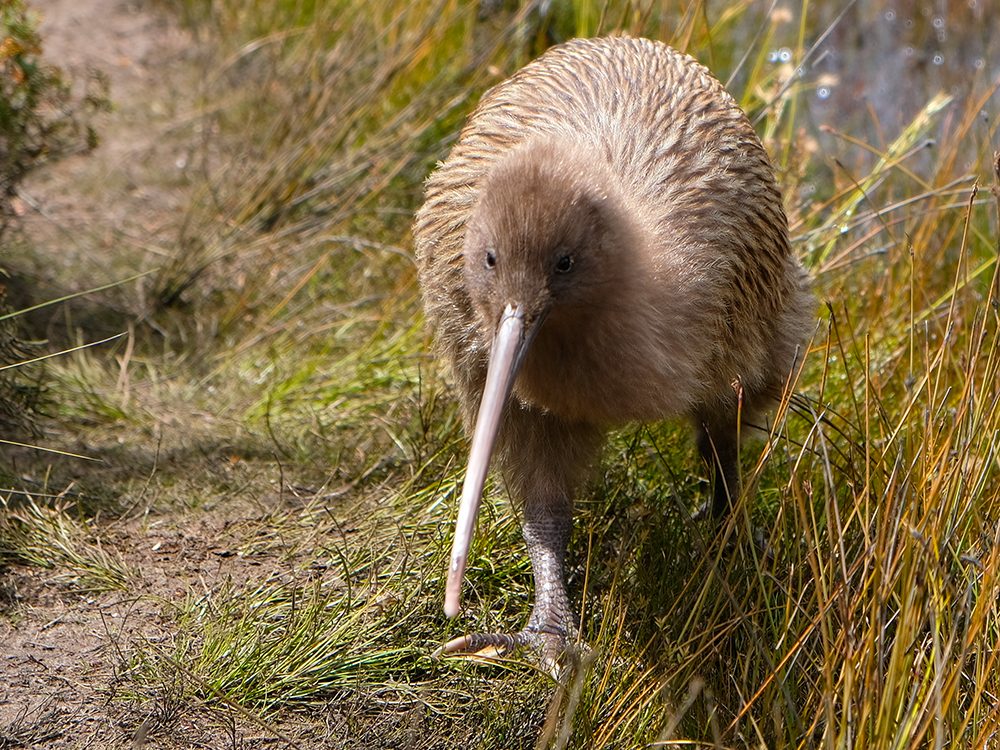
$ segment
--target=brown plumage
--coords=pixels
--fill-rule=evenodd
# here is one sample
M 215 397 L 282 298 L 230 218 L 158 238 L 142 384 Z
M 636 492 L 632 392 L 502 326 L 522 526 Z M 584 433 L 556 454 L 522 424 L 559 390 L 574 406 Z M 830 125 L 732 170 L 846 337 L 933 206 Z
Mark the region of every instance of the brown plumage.
M 574 497 L 610 426 L 682 416 L 694 421 L 702 454 L 715 468 L 714 512 L 722 513 L 737 490 L 738 390 L 745 420 L 779 396 L 810 326 L 812 304 L 805 273 L 790 252 L 786 220 L 769 160 L 744 113 L 706 68 L 658 41 L 618 37 L 574 41 L 555 47 L 486 94 L 445 162 L 432 174 L 413 230 L 426 312 L 441 351 L 449 359 L 468 428 L 475 426 L 445 609 L 455 615 L 467 546 L 495 438 L 500 470 L 524 514 L 524 531 L 536 581 L 536 604 L 526 629 L 514 635 L 476 634 L 449 643 L 446 651 L 475 651 L 533 645 L 552 663 L 574 634 L 562 571 Z

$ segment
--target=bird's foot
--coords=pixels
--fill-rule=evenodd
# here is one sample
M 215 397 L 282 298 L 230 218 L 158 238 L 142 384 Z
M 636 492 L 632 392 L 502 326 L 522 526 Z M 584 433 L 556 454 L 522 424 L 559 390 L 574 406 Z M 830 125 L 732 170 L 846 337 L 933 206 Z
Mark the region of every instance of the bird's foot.
M 695 523 L 699 523 L 708 518 L 713 517 L 712 510 L 712 506 L 710 502 L 706 501 L 697 506 L 694 510 L 690 512 L 690 520 Z
M 690 513 L 690 517 L 693 522 L 699 523 L 707 519 L 711 519 L 717 523 L 722 521 L 733 508 L 734 499 L 731 499 L 728 493 L 724 487 L 720 490 L 718 487 L 714 490 L 712 499 L 706 500 L 700 504 Z
M 477 633 L 465 635 L 451 640 L 434 652 L 433 658 L 449 655 L 470 655 L 488 659 L 500 658 L 522 650 L 529 650 L 539 655 L 540 667 L 558 680 L 567 662 L 567 658 L 572 658 L 578 649 L 562 628 L 550 628 L 544 629 L 530 625 L 517 633 Z

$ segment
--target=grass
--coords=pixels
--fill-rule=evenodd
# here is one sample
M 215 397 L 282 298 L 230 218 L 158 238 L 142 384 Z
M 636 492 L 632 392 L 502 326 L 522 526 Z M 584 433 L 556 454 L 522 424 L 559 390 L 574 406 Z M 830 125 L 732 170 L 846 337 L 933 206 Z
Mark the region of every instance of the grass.
M 77 593 L 88 593 L 127 590 L 138 577 L 138 573 L 113 551 L 106 549 L 84 519 L 76 518 L 69 512 L 66 504 L 51 506 L 41 503 L 35 498 L 28 495 L 27 502 L 10 508 L 10 498 L 2 498 L 4 514 L 0 519 L 0 564 L 21 564 L 57 571 L 54 581 Z
M 231 533 L 235 554 L 262 565 L 243 580 L 209 580 L 164 603 L 168 636 L 138 640 L 122 651 L 120 668 L 134 700 L 192 707 L 224 702 L 274 732 L 289 717 L 333 716 L 326 746 L 533 747 L 986 748 L 1000 734 L 1000 611 L 1000 334 L 997 230 L 1000 182 L 989 147 L 997 127 L 980 115 L 996 105 L 995 87 L 981 75 L 963 95 L 932 95 L 899 132 L 883 133 L 874 118 L 864 124 L 812 123 L 804 112 L 818 85 L 811 43 L 828 27 L 827 8 L 801 4 L 799 26 L 752 4 L 559 3 L 548 18 L 524 8 L 478 17 L 473 4 L 435 0 L 373 4 L 224 1 L 184 5 L 189 21 L 219 41 L 218 61 L 205 87 L 205 118 L 222 134 L 226 158 L 193 199 L 176 251 L 151 282 L 158 338 L 141 327 L 111 355 L 95 349 L 52 360 L 63 436 L 83 435 L 114 470 L 94 468 L 79 486 L 85 498 L 99 486 L 132 515 L 167 521 L 234 505 L 249 511 Z M 711 64 L 756 122 L 782 178 L 795 245 L 817 279 L 818 323 L 796 390 L 743 455 L 746 490 L 730 519 L 718 529 L 688 518 L 706 492 L 705 472 L 684 429 L 670 424 L 633 427 L 612 436 L 598 478 L 579 503 L 570 556 L 570 589 L 592 657 L 571 681 L 559 686 L 517 658 L 494 664 L 428 658 L 440 643 L 464 629 L 518 629 L 527 615 L 532 583 L 515 516 L 499 487 L 483 507 L 461 622 L 446 622 L 439 605 L 465 444 L 445 374 L 427 352 L 407 234 L 424 175 L 444 154 L 479 93 L 539 52 L 550 38 L 611 29 L 658 35 Z M 136 589 L 145 575 L 107 554 L 93 510 L 33 503 L 9 518 L 15 562 L 64 570 L 87 587 Z M 777 47 L 788 47 L 790 63 L 768 60 Z

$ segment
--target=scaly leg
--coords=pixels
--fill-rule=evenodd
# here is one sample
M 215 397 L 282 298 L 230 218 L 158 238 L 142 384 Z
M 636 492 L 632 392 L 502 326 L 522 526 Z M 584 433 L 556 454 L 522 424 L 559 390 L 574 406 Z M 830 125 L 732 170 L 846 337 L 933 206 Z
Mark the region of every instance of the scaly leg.
M 713 497 L 711 508 L 712 516 L 717 519 L 723 517 L 729 510 L 733 501 L 739 494 L 739 455 L 735 416 L 730 419 L 725 418 L 701 419 L 698 425 L 698 446 L 701 456 L 713 469 L 714 478 Z
M 557 673 L 560 659 L 578 636 L 565 585 L 565 555 L 572 527 L 572 498 L 581 478 L 596 454 L 602 436 L 600 431 L 588 425 L 568 424 L 551 416 L 529 408 L 514 405 L 504 424 L 499 459 L 512 496 L 523 505 L 523 534 L 531 560 L 535 584 L 535 601 L 527 626 L 517 633 L 476 633 L 454 639 L 441 648 L 440 653 L 476 653 L 488 657 L 527 647 L 539 653 L 543 669 Z
M 526 507 L 522 531 L 531 560 L 535 584 L 535 601 L 527 626 L 517 633 L 474 633 L 452 640 L 443 647 L 442 653 L 475 653 L 485 656 L 503 655 L 525 646 L 539 653 L 542 668 L 557 673 L 560 659 L 569 646 L 576 640 L 577 632 L 565 585 L 564 559 L 572 525 L 570 502 L 556 503 L 531 502 Z
M 553 502 L 529 502 L 525 508 L 523 533 L 531 561 L 535 585 L 535 602 L 525 632 L 533 634 L 534 645 L 540 649 L 543 667 L 552 669 L 566 648 L 576 639 L 578 635 L 565 586 L 565 555 L 572 527 L 572 503 L 567 497 Z

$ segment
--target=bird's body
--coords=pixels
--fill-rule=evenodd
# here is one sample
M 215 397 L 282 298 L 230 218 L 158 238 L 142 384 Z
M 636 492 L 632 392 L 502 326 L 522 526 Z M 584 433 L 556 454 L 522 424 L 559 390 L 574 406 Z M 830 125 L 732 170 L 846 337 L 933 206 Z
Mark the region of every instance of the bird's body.
M 811 302 L 806 275 L 790 252 L 781 198 L 766 154 L 742 110 L 702 65 L 656 41 L 616 37 L 574 41 L 555 47 L 486 94 L 447 159 L 428 180 L 426 200 L 415 222 L 416 251 L 427 316 L 455 377 L 467 425 L 494 418 L 501 469 L 525 516 L 524 530 L 536 577 L 537 601 L 528 629 L 514 637 L 476 636 L 457 645 L 461 649 L 537 641 L 548 652 L 568 635 L 568 606 L 562 581 L 562 556 L 571 522 L 572 499 L 609 426 L 683 416 L 696 423 L 701 451 L 717 468 L 715 511 L 721 511 L 736 488 L 737 420 L 766 407 L 786 383 L 810 324 Z M 484 474 L 495 436 L 485 424 L 474 438 L 469 474 Z M 479 497 L 481 479 L 468 479 L 466 495 Z M 456 546 L 455 570 L 465 566 Z

